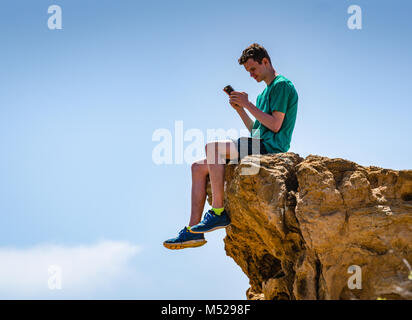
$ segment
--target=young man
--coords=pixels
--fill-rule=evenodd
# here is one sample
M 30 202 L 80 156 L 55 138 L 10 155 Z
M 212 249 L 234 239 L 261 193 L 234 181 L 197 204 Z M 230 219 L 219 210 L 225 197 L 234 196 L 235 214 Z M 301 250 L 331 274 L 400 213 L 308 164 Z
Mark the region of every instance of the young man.
M 271 64 L 271 60 L 265 48 L 255 43 L 244 50 L 238 61 L 257 82 L 264 81 L 267 86 L 257 98 L 256 106 L 249 101 L 247 93 L 234 91 L 230 95 L 229 103 L 236 110 L 251 134 L 250 138 L 241 138 L 236 141 L 228 140 L 206 143 L 206 158 L 192 164 L 191 218 L 188 226 L 183 228 L 179 233 L 177 237 L 164 241 L 164 246 L 169 249 L 179 249 L 202 246 L 206 243 L 204 233 L 225 227 L 230 224 L 230 220 L 223 207 L 224 189 L 225 164 L 231 159 L 239 159 L 248 154 L 259 154 L 288 152 L 297 114 L 298 96 L 292 82 L 283 76 L 278 74 Z M 209 175 L 212 191 L 212 209 L 205 213 L 204 219 L 200 222 L 206 199 L 206 183 L 207 175 Z M 257 120 L 252 120 L 245 111 L 246 108 Z M 260 148 L 257 153 L 254 147 L 256 140 Z

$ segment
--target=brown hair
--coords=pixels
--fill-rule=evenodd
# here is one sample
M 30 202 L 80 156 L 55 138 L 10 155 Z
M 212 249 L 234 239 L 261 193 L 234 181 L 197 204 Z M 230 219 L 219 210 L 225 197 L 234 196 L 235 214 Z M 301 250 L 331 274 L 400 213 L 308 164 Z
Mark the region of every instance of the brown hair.
M 267 58 L 270 64 L 271 64 L 271 60 L 265 48 L 257 43 L 254 43 L 251 45 L 243 51 L 241 56 L 238 60 L 239 64 L 242 65 L 250 58 L 252 58 L 252 59 L 260 64 L 262 63 L 263 58 Z

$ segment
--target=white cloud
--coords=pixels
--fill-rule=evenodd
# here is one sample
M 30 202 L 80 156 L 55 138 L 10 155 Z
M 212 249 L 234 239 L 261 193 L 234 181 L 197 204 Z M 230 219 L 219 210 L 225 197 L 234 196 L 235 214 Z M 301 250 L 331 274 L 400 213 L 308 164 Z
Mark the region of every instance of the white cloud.
M 131 266 L 131 261 L 141 249 L 127 242 L 101 241 L 93 245 L 66 246 L 56 245 L 39 245 L 24 249 L 0 247 L 0 299 L 23 299 L 27 298 L 40 299 L 45 298 L 92 299 L 105 292 L 110 291 L 112 287 L 121 284 L 125 284 L 136 277 L 137 273 Z M 61 270 L 61 289 L 49 289 L 59 285 L 59 275 L 55 272 Z

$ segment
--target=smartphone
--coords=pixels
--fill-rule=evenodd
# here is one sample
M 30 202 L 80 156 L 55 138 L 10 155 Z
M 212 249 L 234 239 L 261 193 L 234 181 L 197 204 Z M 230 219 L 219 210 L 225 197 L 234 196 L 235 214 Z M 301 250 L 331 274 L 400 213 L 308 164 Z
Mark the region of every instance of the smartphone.
M 228 95 L 232 94 L 230 93 L 234 91 L 234 89 L 229 85 L 225 87 L 224 87 L 223 91 L 227 93 Z

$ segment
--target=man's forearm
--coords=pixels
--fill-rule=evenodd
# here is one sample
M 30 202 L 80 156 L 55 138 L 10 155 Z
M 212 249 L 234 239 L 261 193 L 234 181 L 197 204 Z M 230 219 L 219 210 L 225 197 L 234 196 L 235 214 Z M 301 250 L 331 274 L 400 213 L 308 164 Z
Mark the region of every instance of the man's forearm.
M 251 132 L 254 124 L 254 121 L 251 119 L 243 108 L 240 108 L 240 109 L 236 111 L 238 111 L 238 113 L 243 121 L 245 125 L 249 131 L 250 132 Z
M 256 119 L 266 127 L 276 133 L 278 130 L 274 125 L 273 116 L 262 111 L 256 107 L 253 103 L 249 102 L 247 109 Z
M 249 111 L 257 120 L 267 128 L 272 131 L 276 133 L 280 130 L 285 114 L 281 112 L 275 112 L 275 111 L 271 114 L 266 113 L 261 110 L 248 100 L 248 95 L 244 92 L 239 92 L 233 91 L 230 96 L 230 104 L 239 106 Z M 242 108 L 242 111 L 238 110 L 238 111 L 244 122 L 250 131 L 252 130 L 250 124 L 251 120 L 244 110 Z

